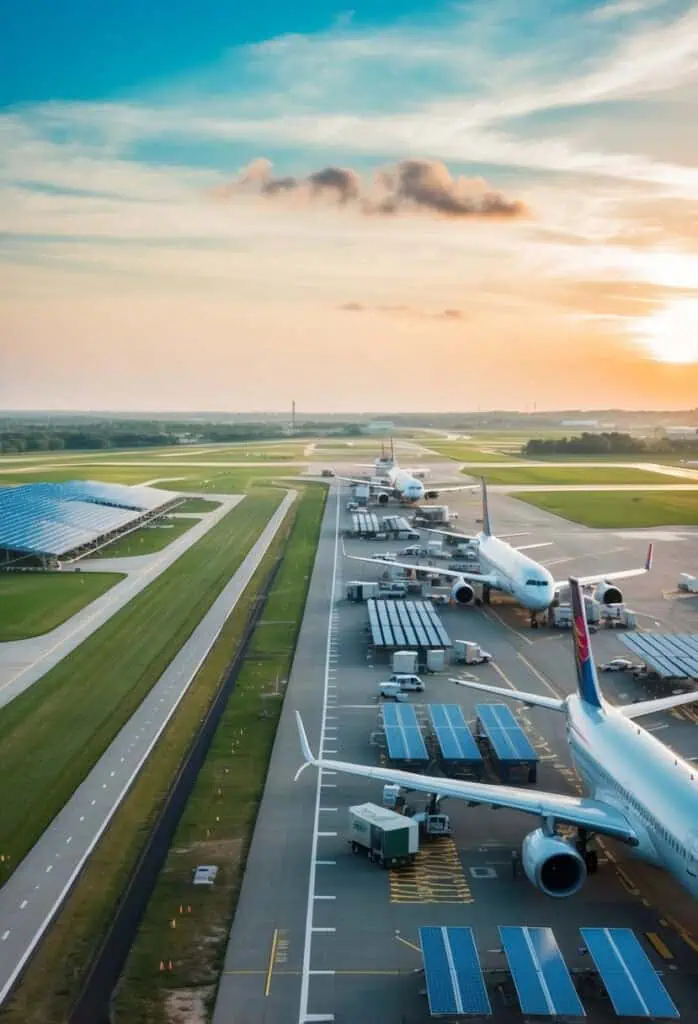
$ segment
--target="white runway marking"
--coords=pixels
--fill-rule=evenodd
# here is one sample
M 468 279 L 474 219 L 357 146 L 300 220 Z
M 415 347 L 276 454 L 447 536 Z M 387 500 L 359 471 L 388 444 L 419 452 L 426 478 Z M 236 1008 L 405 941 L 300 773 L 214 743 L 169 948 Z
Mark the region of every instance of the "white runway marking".
M 306 1024 L 311 1019 L 308 1013 L 314 909 L 318 841 L 321 836 L 332 837 L 336 836 L 336 832 L 319 832 L 319 825 L 321 790 L 323 772 L 320 768 L 317 773 L 316 793 L 306 915 L 298 1024 Z M 331 654 L 333 643 L 333 631 L 336 627 L 338 614 L 335 607 L 337 584 L 339 541 L 339 516 L 340 508 L 339 491 L 335 489 L 336 510 L 335 515 L 334 545 L 324 675 L 324 683 L 319 748 L 325 754 L 324 746 L 329 690 L 330 685 L 329 677 Z

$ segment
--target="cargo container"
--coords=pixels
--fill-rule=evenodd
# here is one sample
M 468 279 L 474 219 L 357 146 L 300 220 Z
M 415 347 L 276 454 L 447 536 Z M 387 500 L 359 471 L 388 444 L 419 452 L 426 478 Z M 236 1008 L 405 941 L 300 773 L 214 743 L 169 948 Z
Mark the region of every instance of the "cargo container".
M 362 602 L 377 596 L 378 592 L 378 583 L 373 581 L 352 581 L 347 584 L 346 589 L 346 596 L 349 601 Z
M 688 573 L 679 573 L 678 589 L 685 592 L 694 593 L 698 593 L 698 578 Z
M 375 804 L 366 803 L 349 808 L 348 840 L 354 853 L 366 852 L 369 860 L 387 868 L 412 864 L 419 849 L 419 825 L 417 821 Z
M 418 665 L 418 653 L 415 651 L 401 651 L 393 652 L 391 663 L 393 673 L 404 674 L 412 674 L 416 673 Z
M 428 649 L 426 653 L 426 666 L 428 671 L 435 672 L 443 671 L 446 666 L 446 652 L 442 649 Z
M 453 645 L 454 655 L 456 661 L 468 664 L 480 664 L 492 660 L 492 655 L 488 652 L 484 651 L 476 642 L 464 640 L 455 640 Z

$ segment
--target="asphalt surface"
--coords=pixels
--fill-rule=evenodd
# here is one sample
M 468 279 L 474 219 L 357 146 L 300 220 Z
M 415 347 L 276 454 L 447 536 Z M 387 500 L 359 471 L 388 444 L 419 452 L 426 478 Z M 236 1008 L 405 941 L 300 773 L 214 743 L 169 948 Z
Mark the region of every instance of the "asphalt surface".
M 578 973 L 578 987 L 590 1021 L 600 1024 L 617 1020 L 582 949 L 580 926 L 628 926 L 635 931 L 686 1021 L 693 1021 L 698 1000 L 698 910 L 672 878 L 633 859 L 626 848 L 609 841 L 601 844 L 601 869 L 575 898 L 556 901 L 539 894 L 524 878 L 512 879 L 511 855 L 537 821 L 517 812 L 468 807 L 451 799 L 444 808 L 454 819 L 454 839 L 426 842 L 418 867 L 408 874 L 385 871 L 350 853 L 344 836 L 348 806 L 368 800 L 381 803 L 380 783 L 306 770 L 295 784 L 291 781 L 301 759 L 292 711 L 301 710 L 313 749 L 339 759 L 373 764 L 383 756 L 375 736 L 378 717 L 377 684 L 391 672 L 388 664 L 367 654 L 365 607 L 343 601 L 343 580 L 377 578 L 379 569 L 339 557 L 332 604 L 335 498 L 328 505 L 304 622 L 219 989 L 213 1024 L 286 1024 L 290 1022 L 380 1020 L 412 1024 L 429 1020 L 417 928 L 427 924 L 473 926 L 497 1021 L 523 1023 L 496 929 L 501 924 L 552 926 L 568 966 Z M 497 532 L 529 531 L 521 543 L 552 540 L 553 545 L 536 553 L 558 576 L 641 566 L 650 537 L 656 540 L 655 567 L 650 575 L 627 581 L 626 601 L 637 612 L 642 628 L 698 632 L 698 598 L 681 599 L 674 594 L 679 572 L 695 570 L 698 559 L 698 530 L 597 531 L 582 527 L 495 492 L 490 508 Z M 575 688 L 571 634 L 547 629 L 530 630 L 526 614 L 506 600 L 496 601 L 490 608 L 445 608 L 440 614 L 452 638 L 475 639 L 495 655 L 495 665 L 474 668 L 476 678 L 545 694 L 565 695 Z M 578 792 L 560 716 L 541 710 L 511 705 L 541 756 L 537 787 L 563 793 Z M 698 715 L 690 707 L 645 719 L 644 724 L 685 757 L 698 759 Z M 427 693 L 409 695 L 420 716 L 427 701 L 459 703 L 472 721 L 474 704 L 484 698 L 448 681 L 449 671 L 429 678 Z M 603 675 L 602 684 L 608 699 L 623 702 L 657 693 L 624 675 Z M 480 499 L 467 492 L 447 497 L 460 514 L 459 527 L 475 533 Z M 597 662 L 627 653 L 615 632 L 603 629 L 591 638 Z M 348 554 L 399 549 L 394 542 L 347 541 Z M 445 480 L 449 468 L 440 463 L 431 476 Z M 418 793 L 411 802 L 424 806 Z
M 284 498 L 239 568 L 140 706 L 42 836 L 0 891 L 0 999 L 2 1003 L 58 909 L 179 704 L 269 547 L 297 493 L 291 490 Z
M 84 560 L 66 571 L 126 573 L 125 578 L 68 620 L 49 632 L 37 637 L 0 644 L 0 709 L 36 682 L 128 603 L 210 530 L 233 508 L 242 500 L 243 495 L 205 495 L 221 503 L 219 508 L 201 515 L 201 522 L 193 526 L 162 551 L 154 554 L 117 559 Z

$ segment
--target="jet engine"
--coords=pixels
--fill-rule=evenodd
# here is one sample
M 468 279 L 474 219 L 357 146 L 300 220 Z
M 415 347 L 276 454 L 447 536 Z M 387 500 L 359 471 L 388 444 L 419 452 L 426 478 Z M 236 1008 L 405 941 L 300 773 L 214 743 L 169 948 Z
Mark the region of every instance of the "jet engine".
M 467 582 L 460 580 L 455 583 L 451 592 L 451 599 L 457 603 L 463 605 L 468 605 L 472 603 L 475 597 L 473 588 Z
M 439 498 L 439 492 L 436 490 L 427 490 L 424 495 L 426 499 L 430 500 Z
M 386 505 L 389 500 L 389 496 L 387 493 L 383 492 L 378 495 L 378 503 L 381 505 Z
M 572 896 L 580 890 L 586 880 L 587 870 L 583 857 L 570 842 L 555 835 L 546 835 L 542 829 L 537 829 L 526 836 L 522 845 L 522 863 L 526 876 L 532 884 L 546 895 L 557 898 Z
M 623 604 L 623 594 L 619 587 L 605 581 L 597 585 L 594 591 L 593 596 L 595 600 L 605 605 Z

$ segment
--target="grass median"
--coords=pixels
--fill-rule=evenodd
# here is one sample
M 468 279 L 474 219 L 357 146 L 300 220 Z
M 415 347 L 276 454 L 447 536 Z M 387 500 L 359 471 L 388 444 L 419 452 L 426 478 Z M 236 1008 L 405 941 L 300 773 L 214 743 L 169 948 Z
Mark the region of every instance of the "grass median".
M 591 527 L 625 529 L 661 526 L 698 526 L 698 492 L 665 491 L 661 492 L 600 491 L 596 492 L 517 492 L 512 496 L 569 520 Z
M 167 791 L 225 675 L 244 630 L 254 602 L 284 544 L 293 520 L 292 509 L 183 699 L 172 719 L 88 862 L 77 883 L 8 1004 L 0 1012 L 2 1024 L 66 1024 L 81 988 L 83 978 L 108 928 L 117 902 L 131 874 L 164 801 Z
M 176 513 L 184 513 L 188 514 L 197 513 L 208 513 L 214 511 L 220 507 L 220 502 L 202 498 L 189 498 L 180 504 L 175 509 Z
M 110 544 L 94 552 L 90 559 L 131 557 L 155 553 L 165 549 L 176 539 L 185 533 L 201 520 L 193 518 L 186 518 L 164 517 L 130 532 L 118 538 Z
M 658 485 L 676 483 L 677 479 L 669 475 L 631 467 L 595 466 L 557 466 L 553 464 L 545 466 L 528 466 L 524 464 L 507 468 L 484 468 L 474 473 L 484 476 L 488 483 L 497 484 L 583 485 L 588 484 L 631 484 L 650 483 Z
M 30 849 L 158 679 L 243 560 L 281 499 L 280 491 L 262 490 L 248 497 L 152 583 L 46 675 L 0 711 L 0 747 L 3 751 L 0 772 L 0 850 L 3 871 L 12 870 Z
M 0 573 L 0 642 L 14 641 L 41 635 L 55 628 L 107 591 L 124 577 L 119 573 L 25 572 Z
M 115 1024 L 155 1024 L 172 1020 L 173 1006 L 179 1006 L 184 1019 L 205 1020 L 212 1005 L 266 775 L 282 703 L 285 683 L 291 666 L 306 597 L 326 495 L 325 489 L 307 488 L 300 502 L 280 572 L 277 576 L 261 620 L 254 633 L 234 691 L 223 716 L 151 898 L 118 989 L 112 1018 Z M 214 888 L 191 886 L 192 870 L 201 862 L 220 866 Z M 173 972 L 160 972 L 160 960 L 173 961 Z
M 425 445 L 429 450 L 459 462 L 483 463 L 494 462 L 510 462 L 512 457 L 495 450 L 483 450 L 478 447 L 456 443 L 442 442 L 432 443 L 428 441 Z

